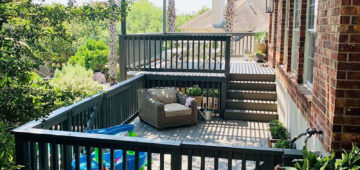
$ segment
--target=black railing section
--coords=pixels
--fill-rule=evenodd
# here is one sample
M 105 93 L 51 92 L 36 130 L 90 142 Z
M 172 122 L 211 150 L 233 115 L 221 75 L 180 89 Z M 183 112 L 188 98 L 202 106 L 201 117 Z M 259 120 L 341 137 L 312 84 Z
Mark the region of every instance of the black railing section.
M 231 36 L 226 34 L 220 34 L 216 35 L 212 34 L 174 33 L 166 33 L 164 34 L 137 34 L 121 35 L 119 36 L 120 54 L 120 71 L 131 71 L 135 70 L 150 71 L 160 71 L 183 72 L 200 72 L 223 73 L 228 73 L 229 69 L 230 55 L 230 44 Z
M 123 150 L 123 169 L 127 169 L 126 159 L 126 151 L 134 151 L 135 155 L 135 168 L 139 169 L 137 162 L 139 162 L 139 152 L 146 152 L 148 162 L 147 169 L 152 169 L 153 164 L 150 162 L 159 161 L 160 169 L 164 169 L 166 162 L 170 161 L 170 165 L 171 169 L 178 170 L 182 168 L 182 158 L 187 156 L 188 163 L 188 169 L 192 169 L 194 165 L 192 161 L 193 157 L 201 157 L 201 169 L 204 169 L 206 164 L 205 158 L 213 158 L 215 170 L 218 168 L 219 159 L 226 159 L 231 170 L 232 161 L 241 160 L 243 165 L 248 161 L 254 161 L 256 169 L 272 169 L 273 165 L 281 164 L 290 160 L 299 154 L 288 154 L 288 150 L 265 148 L 240 147 L 236 146 L 200 143 L 191 143 L 182 141 L 178 141 L 154 139 L 149 139 L 138 137 L 123 137 L 95 134 L 82 133 L 89 129 L 110 127 L 110 126 L 129 123 L 137 114 L 137 97 L 136 93 L 138 89 L 149 87 L 174 86 L 181 88 L 189 87 L 195 83 L 200 86 L 212 89 L 224 87 L 222 83 L 223 77 L 216 78 L 210 82 L 205 80 L 210 78 L 201 77 L 185 80 L 183 76 L 175 79 L 168 76 L 150 75 L 143 74 L 131 78 L 116 85 L 104 92 L 83 100 L 77 103 L 57 110 L 43 120 L 32 121 L 14 130 L 16 149 L 16 158 L 17 164 L 25 165 L 25 169 L 72 169 L 72 161 L 75 160 L 75 169 L 80 169 L 80 155 L 87 155 L 86 163 L 91 166 L 91 162 L 90 156 L 94 148 L 99 148 L 99 162 L 102 162 L 102 154 L 109 152 L 110 156 L 111 169 L 115 170 L 115 151 L 119 149 Z M 157 155 L 160 155 L 160 160 L 154 159 Z M 171 159 L 165 159 L 169 154 Z M 220 103 L 220 109 L 224 106 Z M 92 169 L 89 165 L 86 169 Z M 245 170 L 245 165 L 241 167 Z

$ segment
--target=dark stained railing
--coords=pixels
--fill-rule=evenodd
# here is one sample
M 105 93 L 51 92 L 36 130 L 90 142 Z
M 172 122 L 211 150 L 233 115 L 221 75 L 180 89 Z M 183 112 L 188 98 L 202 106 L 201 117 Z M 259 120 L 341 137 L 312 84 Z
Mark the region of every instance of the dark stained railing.
M 164 169 L 165 162 L 164 155 L 170 155 L 170 163 L 171 169 L 177 170 L 181 169 L 183 156 L 188 156 L 189 170 L 194 166 L 191 161 L 193 157 L 201 157 L 201 167 L 203 170 L 206 164 L 204 158 L 213 158 L 215 167 L 217 170 L 219 159 L 226 159 L 231 170 L 232 161 L 241 160 L 243 165 L 248 161 L 255 161 L 255 165 L 257 169 L 271 169 L 275 165 L 288 161 L 283 158 L 290 160 L 299 155 L 297 154 L 288 154 L 287 150 L 266 148 L 239 147 L 237 146 L 213 144 L 201 143 L 192 143 L 180 141 L 153 139 L 149 139 L 137 137 L 121 137 L 105 135 L 83 133 L 84 131 L 96 128 L 103 128 L 115 125 L 129 123 L 137 114 L 137 99 L 136 90 L 148 87 L 158 87 L 172 85 L 181 88 L 186 88 L 196 83 L 209 89 L 222 88 L 223 84 L 221 83 L 224 77 L 220 77 L 210 81 L 206 81 L 206 77 L 198 77 L 190 79 L 187 77 L 181 77 L 176 79 L 171 76 L 155 75 L 147 75 L 143 74 L 131 78 L 112 87 L 108 91 L 98 94 L 67 107 L 60 108 L 43 120 L 32 121 L 14 130 L 16 149 L 16 159 L 18 164 L 25 165 L 25 169 L 71 169 L 71 161 L 75 160 L 76 169 L 79 169 L 80 155 L 85 155 L 89 158 L 94 148 L 99 148 L 99 161 L 102 162 L 102 155 L 106 152 L 110 151 L 111 165 L 111 169 L 114 169 L 115 162 L 114 155 L 115 150 L 122 149 L 124 154 L 127 151 L 134 151 L 136 156 L 141 152 L 146 152 L 148 162 L 154 161 L 152 155 L 156 154 L 160 155 L 160 169 Z M 146 168 L 151 169 L 153 164 L 148 163 Z M 123 163 L 123 169 L 127 168 L 127 163 Z M 87 159 L 87 165 L 90 165 L 91 159 Z M 135 156 L 135 162 L 139 162 L 139 158 Z M 122 161 L 126 162 L 126 156 Z M 188 78 L 185 82 L 184 78 Z
M 188 72 L 197 72 L 220 73 L 229 74 L 230 54 L 230 42 L 231 36 L 226 34 L 221 34 L 217 35 L 211 34 L 185 33 L 187 34 L 177 33 L 166 33 L 164 34 L 137 34 L 121 35 L 119 36 L 120 54 L 119 64 L 121 73 L 123 74 L 127 71 L 153 71 Z M 126 75 L 122 75 L 124 79 Z

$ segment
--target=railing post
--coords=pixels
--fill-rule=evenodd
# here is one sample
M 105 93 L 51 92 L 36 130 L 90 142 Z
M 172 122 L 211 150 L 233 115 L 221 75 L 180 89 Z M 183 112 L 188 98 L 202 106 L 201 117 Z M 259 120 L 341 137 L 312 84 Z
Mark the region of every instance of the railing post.
M 119 37 L 119 61 L 120 77 L 120 82 L 125 80 L 126 78 L 126 71 L 127 55 L 127 50 L 126 45 L 125 36 L 121 35 Z
M 181 150 L 179 149 L 173 149 L 171 156 L 171 170 L 180 170 L 182 169 L 181 164 L 182 163 L 181 158 Z

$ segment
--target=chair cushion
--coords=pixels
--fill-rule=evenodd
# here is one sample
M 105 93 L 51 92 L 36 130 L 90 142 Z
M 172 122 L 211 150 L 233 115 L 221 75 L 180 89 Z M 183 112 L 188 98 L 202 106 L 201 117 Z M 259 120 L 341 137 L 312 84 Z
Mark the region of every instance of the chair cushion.
M 165 113 L 165 117 L 173 117 L 182 116 L 191 115 L 192 110 L 190 109 L 192 108 L 190 108 L 178 103 L 173 103 L 171 104 L 166 104 L 164 107 Z
M 147 91 L 150 97 L 155 100 L 161 103 L 166 104 L 177 103 L 177 92 L 176 88 L 151 88 L 153 89 L 148 89 Z

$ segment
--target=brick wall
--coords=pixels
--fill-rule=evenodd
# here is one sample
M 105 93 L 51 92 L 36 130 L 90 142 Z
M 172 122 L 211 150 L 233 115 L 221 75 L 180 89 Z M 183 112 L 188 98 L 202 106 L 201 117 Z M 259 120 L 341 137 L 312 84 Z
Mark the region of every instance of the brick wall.
M 279 6 L 279 1 L 276 1 L 274 7 L 274 13 L 270 15 L 271 19 L 270 20 L 271 35 L 269 36 L 268 47 L 268 61 L 271 67 L 275 67 L 275 62 L 276 48 L 277 40 L 278 20 L 278 16 L 279 10 L 278 12 Z
M 360 0 L 318 0 L 318 17 L 316 30 L 317 34 L 314 61 L 313 82 L 313 86 L 312 90 L 308 90 L 303 84 L 303 74 L 306 31 L 306 22 L 307 0 L 301 0 L 300 21 L 300 26 L 298 43 L 299 45 L 296 50 L 297 66 L 296 74 L 290 73 L 291 56 L 292 31 L 294 8 L 294 1 L 289 2 L 288 12 L 282 10 L 285 3 L 281 0 L 276 6 L 275 18 L 274 31 L 270 37 L 278 37 L 277 41 L 269 45 L 269 62 L 271 66 L 276 66 L 276 75 L 277 77 L 311 126 L 324 131 L 324 134 L 318 137 L 326 150 L 333 150 L 337 152 L 343 149 L 349 149 L 353 143 L 360 146 Z M 283 48 L 284 56 L 276 54 Z M 282 18 L 287 14 L 289 16 L 287 22 Z M 279 40 L 283 37 L 287 37 L 282 44 Z M 283 28 L 288 25 L 289 31 Z
M 277 25 L 276 48 L 275 53 L 276 63 L 282 64 L 283 62 L 284 41 L 285 33 L 285 29 L 286 11 L 286 1 L 288 0 L 278 0 L 278 20 Z

